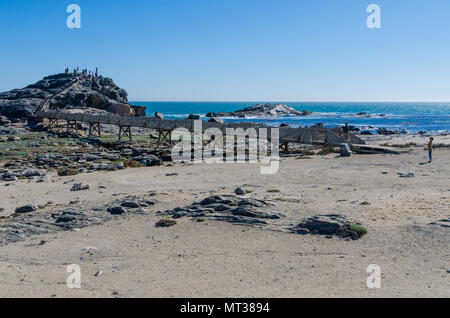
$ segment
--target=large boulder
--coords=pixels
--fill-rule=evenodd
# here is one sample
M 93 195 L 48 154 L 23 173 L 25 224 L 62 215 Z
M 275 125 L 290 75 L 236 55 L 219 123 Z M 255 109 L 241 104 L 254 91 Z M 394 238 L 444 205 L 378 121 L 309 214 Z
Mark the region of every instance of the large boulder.
M 111 104 L 106 110 L 109 112 L 116 114 L 123 117 L 128 117 L 135 116 L 135 112 L 133 108 L 128 104 Z
M 135 116 L 140 117 L 146 116 L 146 108 L 148 107 L 144 106 L 130 105 L 131 107 L 135 112 Z

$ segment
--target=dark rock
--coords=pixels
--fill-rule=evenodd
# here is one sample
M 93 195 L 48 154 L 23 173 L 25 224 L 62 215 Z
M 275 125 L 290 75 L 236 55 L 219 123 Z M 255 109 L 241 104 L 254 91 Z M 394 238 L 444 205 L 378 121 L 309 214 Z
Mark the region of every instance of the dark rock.
M 292 115 L 303 116 L 307 116 L 313 114 L 309 111 L 299 111 L 287 105 L 277 104 L 258 104 L 233 112 L 226 112 L 210 113 L 206 114 L 206 117 L 235 117 L 244 118 L 247 116 L 254 116 L 273 117 Z
M 83 185 L 80 183 L 76 183 L 76 185 L 75 183 L 71 189 L 71 191 L 78 191 L 87 190 L 89 189 L 89 185 Z
M 361 227 L 360 229 L 356 226 L 347 221 L 345 217 L 339 215 L 333 214 L 326 215 L 318 215 L 304 219 L 303 221 L 291 229 L 292 232 L 299 234 L 308 234 L 333 235 L 345 238 L 350 237 L 348 238 L 357 239 L 365 234 L 365 230 Z
M 121 206 L 114 206 L 116 207 L 111 207 L 107 209 L 108 212 L 113 215 L 120 215 L 126 213 L 126 210 Z
M 161 228 L 162 227 L 171 227 L 176 225 L 178 223 L 174 220 L 163 219 L 155 223 L 155 227 Z
M 126 201 L 121 204 L 122 207 L 131 208 L 137 208 L 141 206 L 137 203 L 132 201 Z
M 195 114 L 190 114 L 187 119 L 194 120 L 199 120 L 200 118 L 200 116 Z
M 275 213 L 270 210 L 268 204 L 263 201 L 254 199 L 244 198 L 232 195 L 225 195 L 221 196 L 217 195 L 208 197 L 197 203 L 184 207 L 180 207 L 163 212 L 159 212 L 159 214 L 168 215 L 174 218 L 178 218 L 187 216 L 197 218 L 209 218 L 215 220 L 226 221 L 232 223 L 255 225 L 264 225 L 268 223 L 263 220 L 272 219 L 280 219 L 280 214 Z
M 20 214 L 24 213 L 28 213 L 33 212 L 37 210 L 37 207 L 33 205 L 26 205 L 15 209 L 15 213 Z
M 403 129 L 401 130 L 390 130 L 386 128 L 381 128 L 377 129 L 378 134 L 385 135 L 390 135 L 403 134 L 407 134 L 407 131 Z
M 414 173 L 398 173 L 399 177 L 404 178 L 413 178 L 415 177 Z
M 164 115 L 162 113 L 156 112 L 155 115 L 155 117 L 160 119 L 164 119 Z
M 245 195 L 245 191 L 244 190 L 240 188 L 236 188 L 234 192 L 235 192 L 236 195 Z

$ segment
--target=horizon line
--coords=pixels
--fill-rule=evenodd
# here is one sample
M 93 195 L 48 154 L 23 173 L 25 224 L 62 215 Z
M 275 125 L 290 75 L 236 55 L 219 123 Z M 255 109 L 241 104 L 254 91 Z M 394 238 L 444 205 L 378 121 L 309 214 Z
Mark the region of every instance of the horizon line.
M 285 101 L 275 100 L 270 101 L 252 100 L 131 100 L 130 98 L 129 102 L 161 102 L 174 103 L 178 102 L 203 103 L 213 103 L 211 102 L 219 103 L 449 103 L 450 105 L 450 101 L 387 101 L 389 100 L 383 101 L 375 101 L 371 100 L 361 101 L 348 101 L 332 100 L 318 101 L 314 101 L 308 100 L 310 101 L 294 100 Z

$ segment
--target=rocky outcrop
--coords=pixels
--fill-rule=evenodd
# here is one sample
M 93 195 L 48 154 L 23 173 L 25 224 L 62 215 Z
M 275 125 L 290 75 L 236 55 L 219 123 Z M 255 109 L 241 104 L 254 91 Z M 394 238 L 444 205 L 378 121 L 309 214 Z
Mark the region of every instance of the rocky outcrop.
M 42 107 L 50 109 L 64 109 L 71 108 L 90 107 L 105 110 L 112 104 L 128 104 L 127 92 L 116 85 L 112 79 L 103 77 L 93 77 L 84 75 L 66 74 L 56 74 L 45 78 L 37 82 L 22 89 L 16 89 L 6 92 L 0 94 L 0 114 L 9 118 L 29 118 L 37 110 Z
M 16 209 L 16 213 L 11 217 L 5 218 L 0 223 L 0 246 L 4 246 L 8 244 L 17 242 L 36 235 L 55 233 L 69 230 L 80 229 L 99 222 L 105 222 L 120 216 L 120 215 L 141 214 L 147 214 L 148 212 L 145 208 L 153 205 L 157 202 L 144 198 L 133 197 L 135 198 L 119 199 L 104 205 L 88 208 L 66 208 L 61 210 L 51 211 L 38 210 L 35 206 L 29 205 Z M 135 203 L 132 207 L 123 207 L 123 203 L 131 201 Z M 50 201 L 47 205 L 53 205 Z
M 266 225 L 268 220 L 274 220 L 279 219 L 282 215 L 272 211 L 268 203 L 264 201 L 248 198 L 244 198 L 233 195 L 214 195 L 206 198 L 199 202 L 196 202 L 189 206 L 176 208 L 172 210 L 168 210 L 163 212 L 159 212 L 160 215 L 170 216 L 175 219 L 183 217 L 187 217 L 225 221 L 232 223 L 251 225 Z
M 210 118 L 217 117 L 235 117 L 244 118 L 248 116 L 269 117 L 275 117 L 291 115 L 303 116 L 307 116 L 312 114 L 312 112 L 304 110 L 305 111 L 299 111 L 289 106 L 280 104 L 258 104 L 233 112 L 227 112 L 209 113 L 205 115 Z
M 310 217 L 305 219 L 300 223 L 291 229 L 292 233 L 303 234 L 315 234 L 332 236 L 336 236 L 344 238 L 350 238 L 355 240 L 360 238 L 366 234 L 366 229 L 362 226 L 358 224 L 351 223 L 343 216 L 335 214 L 329 214 L 325 215 L 318 215 Z

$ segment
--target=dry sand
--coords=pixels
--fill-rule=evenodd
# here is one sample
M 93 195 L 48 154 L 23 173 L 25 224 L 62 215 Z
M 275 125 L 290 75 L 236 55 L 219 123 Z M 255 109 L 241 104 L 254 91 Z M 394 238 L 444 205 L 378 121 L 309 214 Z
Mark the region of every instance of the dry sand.
M 281 158 L 279 174 L 261 176 L 258 164 L 201 164 L 129 169 L 115 172 L 98 172 L 70 177 L 53 177 L 50 182 L 18 181 L 6 186 L 0 183 L 0 207 L 5 209 L 0 215 L 8 215 L 18 206 L 30 203 L 40 205 L 51 201 L 55 204 L 47 208 L 48 212 L 68 207 L 88 207 L 112 201 L 116 197 L 153 193 L 158 203 L 152 207 L 150 215 L 127 215 L 103 224 L 93 225 L 80 230 L 32 237 L 24 241 L 0 248 L 0 297 L 291 297 L 450 297 L 450 228 L 427 224 L 450 216 L 450 149 L 435 149 L 433 164 L 425 164 L 428 153 L 418 146 L 407 153 L 398 155 L 354 155 L 349 158 L 339 158 L 335 155 L 313 156 L 309 159 Z M 300 235 L 216 221 L 196 222 L 188 218 L 179 219 L 176 226 L 169 228 L 155 228 L 155 222 L 159 220 L 156 211 L 187 205 L 212 194 L 231 194 L 237 186 L 253 191 L 245 196 L 270 200 L 276 204 L 276 211 L 284 214 L 294 225 L 305 217 L 317 214 L 338 213 L 363 224 L 369 231 L 361 240 L 351 241 L 314 235 Z M 82 289 L 66 288 L 67 264 L 79 264 L 82 274 Z M 381 289 L 370 289 L 366 286 L 367 268 L 371 264 L 379 264 L 382 274 Z M 69 191 L 75 181 L 90 185 L 90 190 L 77 192 Z M 415 178 L 400 178 L 397 173 L 414 172 Z M 421 137 L 418 144 L 425 144 L 426 138 Z M 359 205 L 366 200 L 372 205 Z M 80 201 L 71 205 L 69 201 Z

